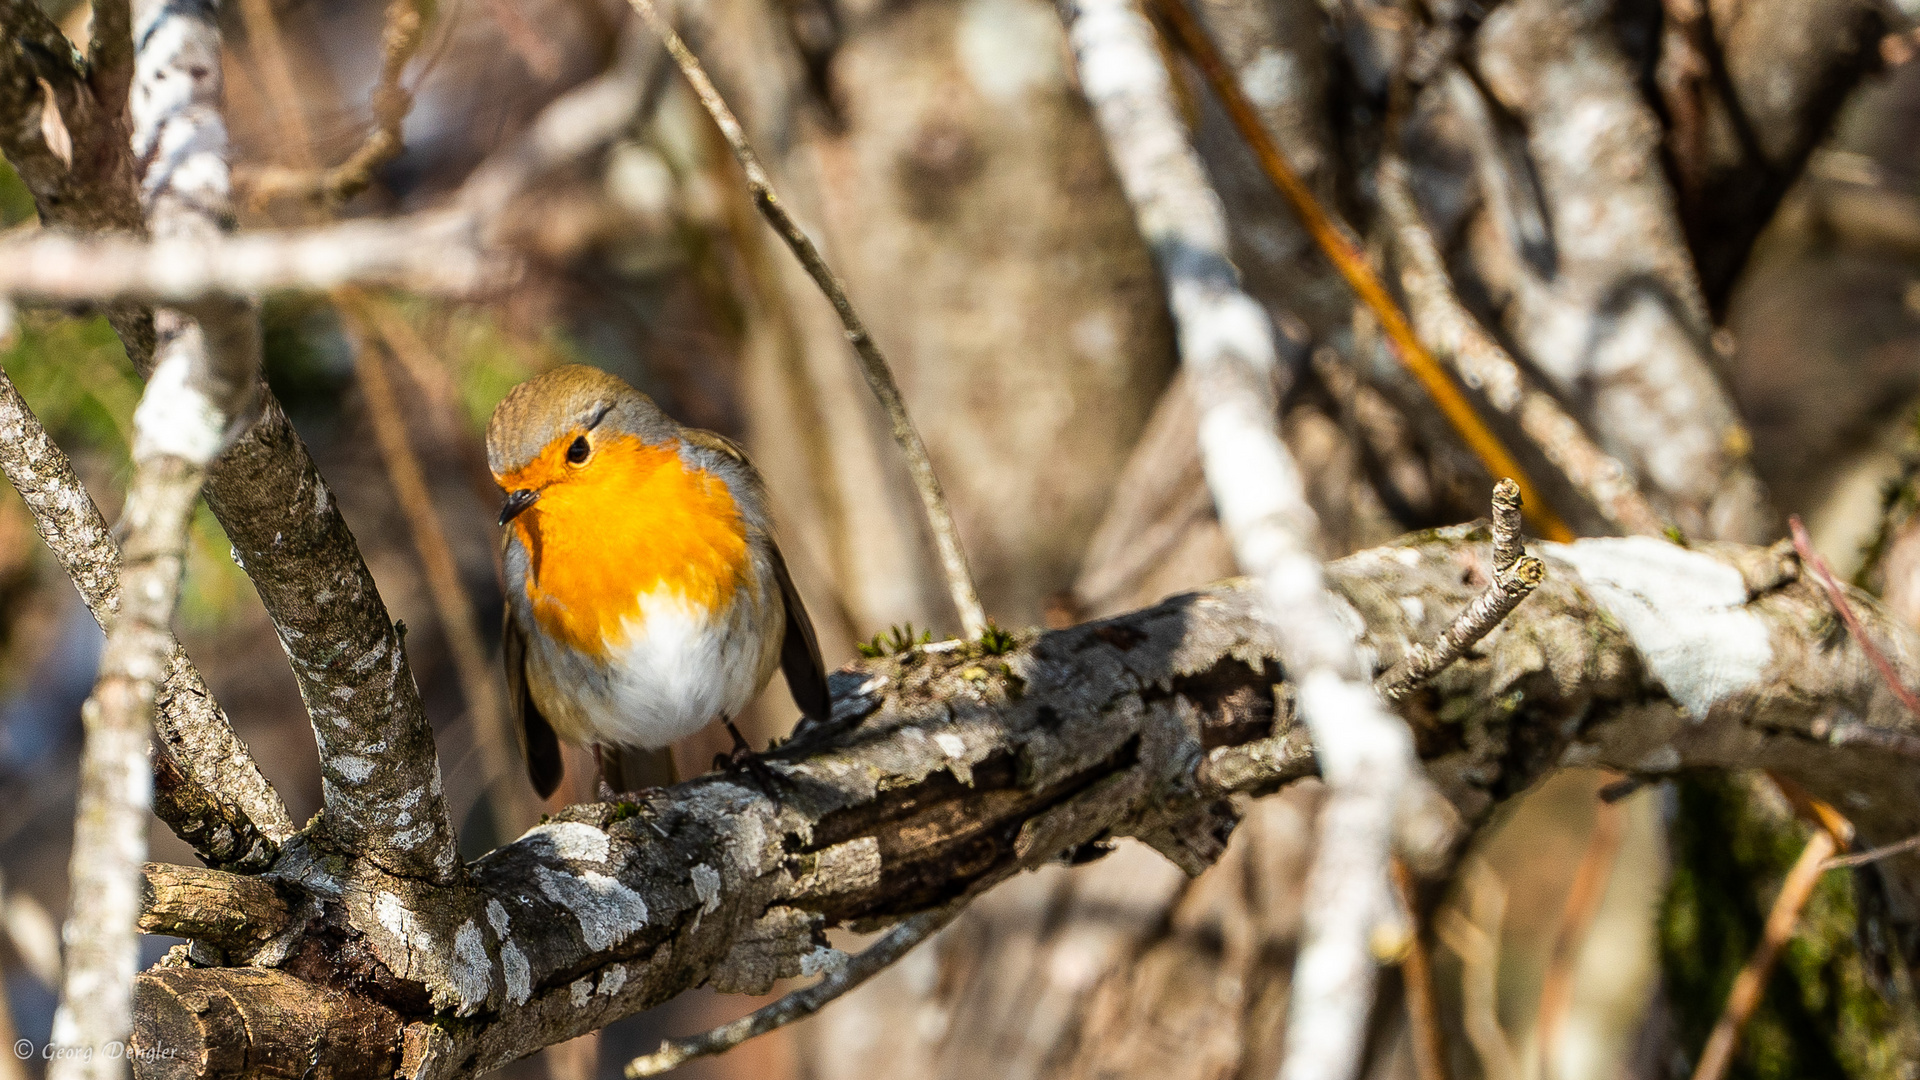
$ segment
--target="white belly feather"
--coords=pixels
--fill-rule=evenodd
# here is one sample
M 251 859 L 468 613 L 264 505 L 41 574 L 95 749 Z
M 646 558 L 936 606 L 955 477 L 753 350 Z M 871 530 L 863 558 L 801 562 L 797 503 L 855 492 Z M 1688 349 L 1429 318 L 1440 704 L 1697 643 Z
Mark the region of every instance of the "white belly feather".
M 639 597 L 637 616 L 626 621 L 627 642 L 597 663 L 540 634 L 530 654 L 530 671 L 536 700 L 563 736 L 575 741 L 658 748 L 695 733 L 720 718 L 737 716 L 759 692 L 774 666 L 755 630 L 757 613 L 751 600 L 734 603 L 716 619 L 695 608 L 679 593 L 663 587 Z

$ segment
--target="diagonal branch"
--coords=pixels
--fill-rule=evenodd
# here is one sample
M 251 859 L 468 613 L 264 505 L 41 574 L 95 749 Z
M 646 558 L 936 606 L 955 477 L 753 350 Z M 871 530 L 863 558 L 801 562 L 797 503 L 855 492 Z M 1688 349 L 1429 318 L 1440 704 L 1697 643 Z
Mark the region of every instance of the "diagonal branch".
M 268 864 L 294 828 L 284 804 L 266 781 L 198 673 L 177 643 L 170 642 L 165 677 L 156 689 L 154 723 L 161 749 L 156 765 L 155 809 L 182 838 L 213 865 L 259 869 Z M 25 500 L 38 530 L 103 628 L 110 628 L 119 610 L 121 554 L 100 511 L 86 492 L 65 454 L 53 443 L 4 373 L 0 370 L 0 469 Z
M 1061 4 L 1085 91 L 1128 198 L 1164 278 L 1197 411 L 1203 471 L 1241 568 L 1257 580 L 1332 796 L 1323 814 L 1308 892 L 1302 950 L 1296 966 L 1283 1077 L 1340 1080 L 1359 1069 L 1375 975 L 1374 942 L 1406 935 L 1388 880 L 1388 858 L 1401 819 L 1422 819 L 1430 795 L 1415 766 L 1411 734 L 1375 692 L 1313 553 L 1319 527 L 1297 469 L 1278 434 L 1273 379 L 1276 354 L 1268 316 L 1240 287 L 1228 258 L 1225 216 L 1183 129 L 1151 27 L 1130 0 L 1083 0 Z M 1441 824 L 1428 837 L 1432 851 L 1443 850 L 1452 838 Z
M 633 6 L 660 36 L 739 163 L 755 205 L 831 302 L 861 363 L 867 383 L 888 416 L 894 438 L 905 457 L 939 553 L 949 592 L 967 639 L 979 639 L 989 626 L 951 512 L 924 444 L 909 415 L 888 361 L 856 312 L 842 282 L 776 196 L 769 177 L 752 150 L 739 123 L 695 57 L 650 0 L 630 0 Z
M 1628 534 L 1662 535 L 1666 527 L 1624 466 L 1592 441 L 1582 426 L 1530 378 L 1457 299 L 1436 242 L 1413 199 L 1406 164 L 1397 157 L 1387 157 L 1377 171 L 1381 207 L 1393 234 L 1401 266 L 1400 280 L 1409 302 L 1410 315 L 1421 338 L 1448 363 L 1467 385 L 1478 388 L 1493 407 L 1514 420 L 1545 456 L 1615 527 Z
M 1548 231 L 1557 241 L 1551 259 L 1532 259 L 1510 239 L 1476 244 L 1476 263 L 1519 351 L 1565 400 L 1578 400 L 1599 444 L 1633 470 L 1643 489 L 1687 535 L 1756 541 L 1778 529 L 1748 457 L 1752 440 L 1714 366 L 1709 341 L 1712 328 L 1670 188 L 1660 170 L 1645 165 L 1659 157 L 1660 122 L 1640 95 L 1635 70 L 1620 52 L 1615 28 L 1602 7 L 1549 0 L 1515 0 L 1492 11 L 1473 38 L 1471 54 L 1487 90 L 1524 128 L 1528 157 L 1544 200 Z M 1506 168 L 1488 101 L 1470 79 L 1448 77 L 1427 89 L 1445 98 L 1475 158 L 1488 168 Z
M 1551 511 L 1497 435 L 1486 426 L 1470 403 L 1418 339 L 1362 251 L 1350 228 L 1331 214 L 1289 164 L 1235 76 L 1183 0 L 1156 0 L 1154 8 L 1170 25 L 1180 46 L 1195 62 L 1276 188 L 1280 191 L 1321 250 L 1379 322 L 1396 355 L 1417 380 L 1461 438 L 1494 477 L 1513 477 L 1542 534 L 1551 540 L 1568 541 L 1575 534 Z

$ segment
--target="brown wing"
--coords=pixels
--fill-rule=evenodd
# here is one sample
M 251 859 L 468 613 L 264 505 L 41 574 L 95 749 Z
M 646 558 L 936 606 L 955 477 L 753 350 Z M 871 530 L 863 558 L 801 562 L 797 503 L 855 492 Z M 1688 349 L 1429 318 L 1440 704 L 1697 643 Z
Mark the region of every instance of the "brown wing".
M 820 723 L 830 717 L 831 705 L 823 662 L 811 620 L 793 584 L 787 567 L 777 545 L 770 543 L 773 567 L 786 612 L 786 623 L 782 647 L 781 664 L 791 695 L 807 718 Z M 693 444 L 723 453 L 747 466 L 746 471 L 756 485 L 763 483 L 741 447 L 725 437 L 709 431 L 688 428 L 683 434 Z
M 556 733 L 532 700 L 525 674 L 526 639 L 524 631 L 518 627 L 511 605 L 507 604 L 503 625 L 503 646 L 509 706 L 513 713 L 515 731 L 533 788 L 544 799 L 556 790 L 564 774 L 564 763 Z
M 822 657 L 810 618 L 793 583 L 783 557 L 776 545 L 771 545 L 773 567 L 786 612 L 786 623 L 782 646 L 781 665 L 792 697 L 810 721 L 825 722 L 831 714 L 831 702 Z

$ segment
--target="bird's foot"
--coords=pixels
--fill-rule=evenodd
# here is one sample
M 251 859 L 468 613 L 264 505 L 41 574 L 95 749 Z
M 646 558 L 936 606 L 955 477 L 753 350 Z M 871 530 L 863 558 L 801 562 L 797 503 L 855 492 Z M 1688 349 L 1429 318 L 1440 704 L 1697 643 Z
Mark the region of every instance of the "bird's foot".
M 717 754 L 714 761 L 714 768 L 746 773 L 760 791 L 764 794 L 778 807 L 782 801 L 778 791 L 779 778 L 767 765 L 761 754 L 753 749 L 731 719 L 725 719 L 724 724 L 734 743 L 730 752 Z

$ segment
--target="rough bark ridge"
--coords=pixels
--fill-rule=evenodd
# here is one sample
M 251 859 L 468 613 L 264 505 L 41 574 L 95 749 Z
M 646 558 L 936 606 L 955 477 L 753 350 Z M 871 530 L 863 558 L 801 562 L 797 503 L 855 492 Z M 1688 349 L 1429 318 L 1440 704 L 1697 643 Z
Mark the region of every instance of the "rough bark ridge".
M 644 804 L 576 806 L 472 865 L 468 881 L 449 886 L 391 876 L 367 860 L 296 839 L 268 875 L 295 910 L 294 927 L 228 968 L 193 969 L 192 953 L 140 980 L 136 1046 L 193 1050 L 147 1067 L 143 1075 L 235 1075 L 248 1062 L 299 1060 L 345 1073 L 398 1052 L 406 1075 L 457 1076 L 503 1063 L 703 984 L 743 991 L 840 962 L 819 936 L 828 925 L 879 926 L 979 891 L 1094 840 L 1131 834 L 1195 873 L 1214 859 L 1233 820 L 1222 776 L 1242 790 L 1269 791 L 1314 769 L 1274 647 L 1249 586 L 1229 585 L 1112 620 L 1037 636 L 1000 656 L 963 642 L 924 647 L 836 673 L 834 720 L 797 733 L 768 760 L 783 782 L 778 806 L 743 777 L 716 774 L 681 785 Z M 1915 728 L 1853 641 L 1834 637 L 1827 601 L 1782 551 L 1728 546 L 1696 550 L 1641 538 L 1538 546 L 1548 580 L 1494 634 L 1405 705 L 1433 781 L 1473 821 L 1558 764 L 1603 764 L 1655 776 L 1698 767 L 1771 767 L 1850 811 L 1868 843 L 1920 832 L 1920 808 L 1888 795 L 1920 780 L 1920 760 L 1872 747 L 1865 736 L 1910 737 Z M 1329 567 L 1329 582 L 1366 624 L 1361 643 L 1380 668 L 1441 631 L 1483 587 L 1493 565 L 1484 535 L 1457 531 L 1359 554 Z M 1920 641 L 1861 600 L 1867 627 L 1909 678 L 1920 668 Z M 221 1020 L 227 1007 L 244 1015 L 270 999 L 308 1004 L 268 1029 Z M 1920 871 L 1889 865 L 1898 919 L 1911 923 Z M 175 1041 L 195 1030 L 220 1034 L 203 1052 Z M 211 1017 L 197 1004 L 226 1001 Z

